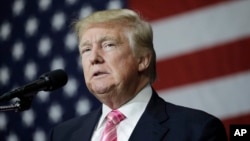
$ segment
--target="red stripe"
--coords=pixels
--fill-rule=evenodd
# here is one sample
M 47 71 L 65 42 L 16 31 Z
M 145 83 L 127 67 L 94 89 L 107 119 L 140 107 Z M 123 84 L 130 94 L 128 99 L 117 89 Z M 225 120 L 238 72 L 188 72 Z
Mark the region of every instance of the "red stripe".
M 154 86 L 157 90 L 166 89 L 183 85 L 194 83 L 228 75 L 239 72 L 250 70 L 250 62 L 249 64 L 250 56 L 249 54 L 250 50 L 250 36 L 249 38 L 221 45 L 217 45 L 211 48 L 194 52 L 191 53 L 160 61 L 158 61 L 157 65 L 158 75 L 158 79 Z M 173 16 L 215 4 L 222 2 L 231 1 L 229 0 L 163 0 L 151 1 L 139 0 L 130 0 L 128 4 L 130 8 L 140 12 L 139 13 L 148 20 L 152 21 Z M 250 114 L 246 115 L 241 115 L 237 117 L 232 117 L 229 119 L 222 119 L 227 131 L 229 136 L 229 124 L 250 124 Z
M 140 14 L 148 20 L 150 21 L 157 20 L 162 18 L 171 16 L 189 11 L 197 9 L 203 7 L 218 3 L 219 2 L 230 1 L 228 0 L 159 0 L 155 1 L 137 0 L 129 0 L 128 4 L 130 8 L 134 10 L 139 11 Z
M 230 125 L 235 124 L 250 124 L 250 113 L 248 114 L 239 116 L 226 119 L 223 120 L 223 123 L 226 129 L 228 136 L 229 138 Z
M 244 39 L 229 43 L 216 46 L 206 49 L 187 54 L 182 55 L 174 58 L 158 61 L 157 64 L 158 79 L 153 86 L 158 90 L 179 86 L 192 83 L 199 82 L 205 80 L 223 76 L 228 75 L 239 72 L 249 70 L 250 66 L 249 59 L 250 61 L 250 38 Z

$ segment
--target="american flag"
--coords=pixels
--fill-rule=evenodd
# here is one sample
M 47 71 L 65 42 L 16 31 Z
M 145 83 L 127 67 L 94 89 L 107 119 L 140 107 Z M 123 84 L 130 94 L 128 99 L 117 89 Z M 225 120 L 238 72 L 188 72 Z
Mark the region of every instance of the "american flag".
M 63 88 L 50 92 L 39 92 L 34 98 L 30 109 L 23 112 L 0 112 L 0 141 L 46 141 L 51 128 L 61 122 L 76 116 L 83 115 L 98 107 L 100 103 L 90 94 L 85 85 L 77 47 L 78 43 L 75 35 L 71 29 L 71 22 L 80 17 L 84 17 L 97 10 L 120 8 L 129 8 L 137 11 L 151 23 L 154 31 L 154 44 L 157 56 L 158 79 L 153 86 L 165 100 L 177 104 L 206 111 L 220 118 L 228 131 L 230 124 L 250 124 L 250 17 L 250 1 L 242 0 L 204 0 L 200 1 L 174 0 L 158 0 L 154 1 L 136 0 L 125 1 L 121 0 L 65 0 L 61 1 L 51 0 L 15 0 L 6 1 L 0 5 L 0 94 L 4 93 L 37 79 L 42 73 L 61 68 L 65 70 L 69 76 L 68 83 Z M 0 103 L 1 106 L 7 103 Z

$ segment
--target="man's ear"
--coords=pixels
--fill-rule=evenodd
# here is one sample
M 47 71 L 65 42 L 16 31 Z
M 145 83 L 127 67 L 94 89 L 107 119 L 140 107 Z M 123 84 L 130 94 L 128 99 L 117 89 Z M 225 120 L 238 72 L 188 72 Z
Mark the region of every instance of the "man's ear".
M 147 53 L 142 54 L 138 59 L 138 64 L 139 62 L 138 67 L 138 71 L 141 72 L 145 70 L 149 67 L 151 61 L 151 57 L 152 57 L 150 53 L 147 52 Z

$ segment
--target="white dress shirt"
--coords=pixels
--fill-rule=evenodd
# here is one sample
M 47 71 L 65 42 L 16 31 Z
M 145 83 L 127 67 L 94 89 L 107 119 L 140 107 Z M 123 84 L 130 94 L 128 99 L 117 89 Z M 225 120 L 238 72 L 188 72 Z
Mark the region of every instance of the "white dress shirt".
M 116 110 L 118 110 L 125 115 L 126 118 L 120 122 L 117 126 L 117 141 L 128 141 L 128 140 L 132 133 L 137 123 L 145 110 L 146 107 L 152 95 L 152 90 L 150 85 L 149 84 L 139 92 L 135 97 L 118 109 Z M 107 115 L 112 109 L 111 109 L 106 105 L 103 104 L 102 107 L 102 114 L 98 123 L 94 131 L 91 141 L 100 141 L 102 133 L 105 127 L 106 118 L 105 120 L 105 118 Z

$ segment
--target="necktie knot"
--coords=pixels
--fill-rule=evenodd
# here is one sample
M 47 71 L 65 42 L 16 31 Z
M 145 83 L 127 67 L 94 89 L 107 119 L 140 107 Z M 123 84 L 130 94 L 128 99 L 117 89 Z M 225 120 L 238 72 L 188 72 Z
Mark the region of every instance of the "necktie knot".
M 117 141 L 116 125 L 120 123 L 119 122 L 123 120 L 125 117 L 122 113 L 117 110 L 113 110 L 106 116 L 107 120 L 106 125 L 101 138 L 101 141 Z
M 119 124 L 119 122 L 123 120 L 125 117 L 120 111 L 116 110 L 112 110 L 107 116 L 107 121 L 115 125 Z

